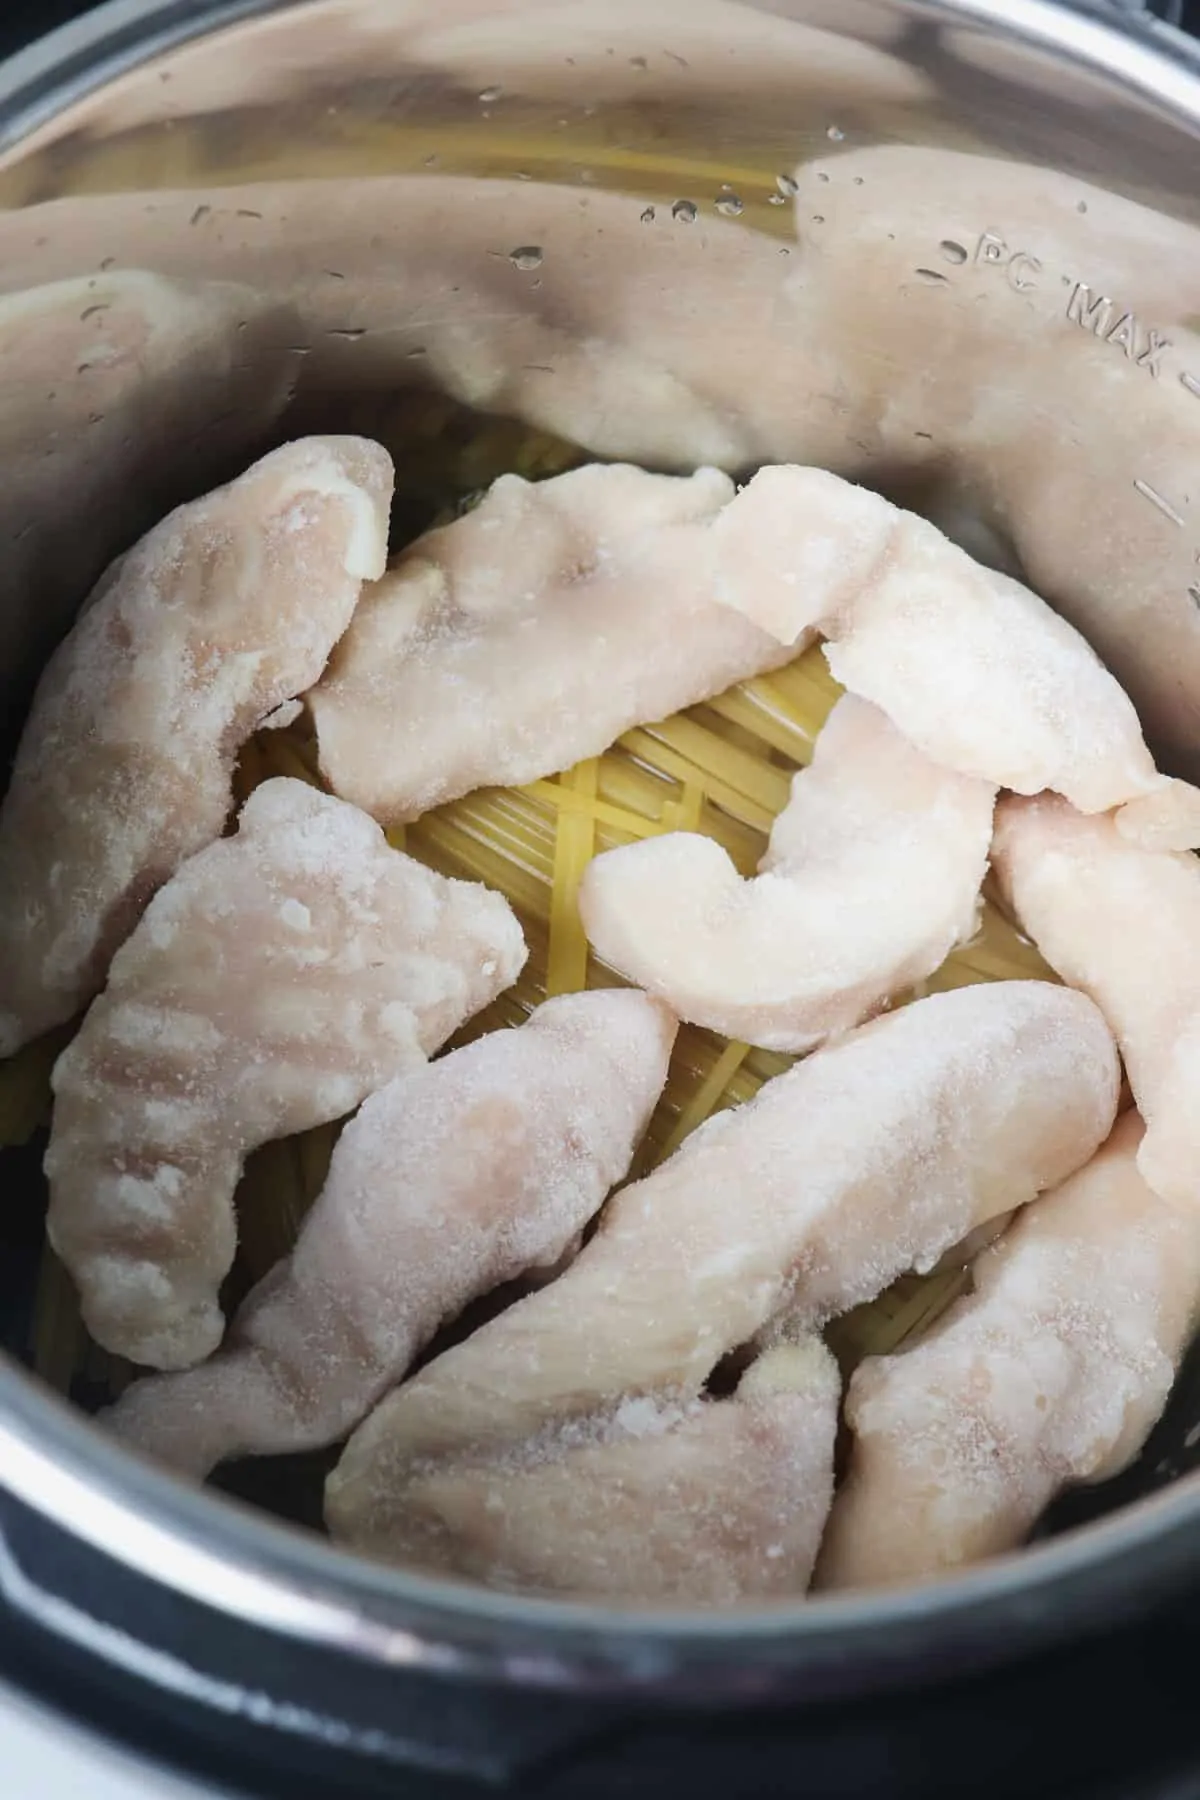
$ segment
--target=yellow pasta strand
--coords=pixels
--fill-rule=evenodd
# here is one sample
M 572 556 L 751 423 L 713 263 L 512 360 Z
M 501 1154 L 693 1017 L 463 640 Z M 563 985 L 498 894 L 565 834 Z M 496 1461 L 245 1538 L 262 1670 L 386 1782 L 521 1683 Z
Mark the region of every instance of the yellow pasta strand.
M 578 895 L 581 878 L 595 851 L 595 814 L 588 802 L 594 800 L 598 784 L 596 760 L 588 760 L 562 776 L 561 786 L 586 805 L 560 809 L 557 820 L 550 918 L 550 938 L 545 990 L 549 996 L 578 991 L 586 987 L 589 947 L 579 916 Z
M 71 1036 L 72 1026 L 55 1030 L 27 1045 L 15 1055 L 0 1063 L 0 1149 L 18 1147 L 28 1142 L 37 1130 L 48 1123 L 51 1104 L 50 1075 L 59 1054 Z
M 688 1135 L 712 1113 L 726 1094 L 730 1081 L 744 1063 L 750 1046 L 737 1041 L 730 1041 L 721 1053 L 708 1076 L 703 1079 L 691 1097 L 681 1109 L 675 1123 L 662 1145 L 659 1160 L 668 1158 Z
M 30 1351 L 33 1368 L 42 1379 L 64 1393 L 69 1392 L 72 1379 L 85 1353 L 86 1339 L 75 1288 L 68 1274 L 48 1244 L 43 1248 L 35 1297 L 33 1333 Z

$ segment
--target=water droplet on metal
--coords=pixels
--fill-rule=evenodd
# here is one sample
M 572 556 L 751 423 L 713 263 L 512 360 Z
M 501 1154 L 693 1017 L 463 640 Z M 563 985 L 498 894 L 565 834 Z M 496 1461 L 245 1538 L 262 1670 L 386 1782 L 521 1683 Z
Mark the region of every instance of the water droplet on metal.
M 686 199 L 678 199 L 673 204 L 671 209 L 673 218 L 679 222 L 690 223 L 695 222 L 698 213 L 698 209 L 695 203 Z
M 427 168 L 434 168 L 438 166 L 440 160 L 437 154 L 430 154 L 425 157 L 423 161 L 423 166 Z
M 798 184 L 792 176 L 786 173 L 778 173 L 775 178 L 776 186 L 780 195 L 786 198 L 794 197 L 798 192 Z
M 1077 204 L 1077 211 L 1081 214 L 1086 214 L 1088 210 L 1087 201 L 1081 200 Z
M 481 104 L 489 105 L 502 98 L 503 90 L 500 85 L 494 85 L 486 88 L 479 93 L 478 98 Z
M 816 225 L 821 225 L 825 223 L 825 219 L 824 215 L 812 215 L 811 222 Z
M 776 206 L 781 206 L 786 203 L 783 195 L 778 193 L 774 193 L 768 196 L 768 204 Z
M 842 142 L 845 138 L 845 134 L 844 130 L 835 124 L 831 124 L 826 129 L 826 134 L 827 139 L 833 142 Z
M 852 185 L 861 186 L 864 184 L 864 178 L 860 175 L 856 175 L 852 177 Z
M 636 69 L 645 70 L 648 68 L 648 61 L 646 57 L 641 55 L 636 55 L 629 58 L 630 66 Z
M 740 197 L 732 193 L 723 193 L 716 198 L 715 205 L 717 212 L 725 216 L 736 217 L 742 214 L 744 210 L 744 203 Z
M 945 284 L 948 279 L 942 272 L 926 268 L 918 268 L 915 272 L 918 277 L 927 283 L 933 285 Z
M 645 206 L 640 215 L 640 222 L 645 223 L 650 223 L 654 221 L 656 216 L 656 210 L 653 204 Z
M 949 262 L 956 265 L 960 265 L 966 262 L 968 253 L 965 247 L 956 241 L 947 239 L 940 242 L 939 248 L 944 258 Z
M 540 246 L 529 245 L 517 247 L 509 253 L 509 260 L 516 269 L 523 271 L 535 270 L 541 266 L 543 261 L 543 252 Z
M 415 346 L 408 351 L 407 355 L 409 359 L 420 359 L 426 357 L 428 353 L 426 347 L 422 346 Z

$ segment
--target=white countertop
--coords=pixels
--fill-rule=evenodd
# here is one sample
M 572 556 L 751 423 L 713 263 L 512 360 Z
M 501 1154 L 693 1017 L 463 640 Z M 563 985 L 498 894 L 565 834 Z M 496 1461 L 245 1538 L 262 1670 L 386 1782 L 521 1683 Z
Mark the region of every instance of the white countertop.
M 161 1770 L 61 1718 L 0 1683 L 0 1788 L 6 1800 L 232 1800 L 227 1791 L 198 1785 Z

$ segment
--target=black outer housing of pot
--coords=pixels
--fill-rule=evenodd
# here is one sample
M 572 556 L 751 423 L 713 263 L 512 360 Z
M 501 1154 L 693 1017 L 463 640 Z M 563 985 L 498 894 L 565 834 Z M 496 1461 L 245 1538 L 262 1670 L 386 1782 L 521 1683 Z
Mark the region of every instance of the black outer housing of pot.
M 798 1793 L 826 1800 L 945 1800 L 965 1794 L 987 1800 L 1191 1800 L 1200 1793 L 1200 1717 L 1195 1686 L 1200 1657 L 1200 1610 L 1193 1602 L 1140 1627 L 972 1680 L 922 1686 L 869 1703 L 806 1706 L 803 1693 L 753 1710 L 631 1704 L 493 1687 L 363 1664 L 248 1627 L 157 1586 L 54 1530 L 17 1502 L 3 1500 L 0 1517 L 7 1560 L 92 1627 L 89 1648 L 9 1612 L 0 1616 L 0 1677 L 151 1760 L 243 1795 L 309 1800 L 379 1794 L 452 1799 L 507 1791 L 573 1800 L 712 1792 L 727 1800 Z
M 839 1703 L 785 1687 L 755 1708 L 619 1701 L 383 1667 L 255 1627 L 156 1584 L 0 1493 L 0 1680 L 155 1764 L 212 1784 L 216 1793 L 308 1800 L 377 1795 L 455 1799 L 515 1791 L 557 1800 L 719 1793 L 724 1800 L 787 1794 L 834 1800 L 938 1800 L 968 1794 L 981 1800 L 1200 1800 L 1200 1592 L 1138 1624 L 995 1671 L 958 1680 L 914 1651 L 910 1686 L 878 1699 Z M 75 0 L 7 1 L 0 18 L 0 58 L 90 8 Z M 1187 0 L 1181 22 L 1200 34 L 1200 0 Z M 0 1723 L 0 1794 L 5 1787 Z

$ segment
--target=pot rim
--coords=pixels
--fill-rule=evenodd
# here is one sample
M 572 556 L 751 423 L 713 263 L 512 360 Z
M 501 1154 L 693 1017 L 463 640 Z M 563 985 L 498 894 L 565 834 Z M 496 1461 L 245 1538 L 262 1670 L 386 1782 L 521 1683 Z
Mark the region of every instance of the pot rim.
M 227 1498 L 192 1487 L 125 1450 L 17 1363 L 0 1358 L 0 1486 L 43 1519 L 115 1562 L 226 1616 L 290 1639 L 391 1667 L 535 1686 L 751 1697 L 788 1686 L 792 1699 L 819 1698 L 851 1682 L 859 1690 L 928 1676 L 934 1662 L 949 1674 L 1132 1616 L 1200 1578 L 1200 1471 L 1099 1521 L 932 1584 L 877 1593 L 838 1595 L 733 1612 L 648 1611 L 520 1597 L 375 1565 Z M 245 19 L 289 10 L 297 0 L 111 0 L 0 65 L 0 148 L 11 147 L 73 103 L 155 55 Z M 925 0 L 929 21 L 990 30 L 1117 81 L 1155 109 L 1200 136 L 1200 49 L 1166 27 L 1124 14 L 1108 23 L 1044 0 Z M 0 1592 L 13 1608 L 35 1616 L 45 1594 L 0 1542 Z
M 831 1595 L 734 1611 L 648 1610 L 516 1596 L 375 1564 L 229 1498 L 194 1487 L 127 1450 L 11 1360 L 0 1361 L 0 1485 L 39 1517 L 103 1556 L 206 1607 L 286 1639 L 394 1668 L 544 1687 L 606 1692 L 635 1689 L 744 1699 L 789 1688 L 794 1699 L 821 1698 L 845 1688 L 849 1669 L 856 1688 L 886 1687 L 1015 1656 L 1020 1650 L 1123 1621 L 1200 1580 L 1200 1471 L 1095 1522 L 934 1583 L 880 1592 Z M 43 1625 L 56 1602 L 0 1543 L 0 1593 L 18 1610 Z

